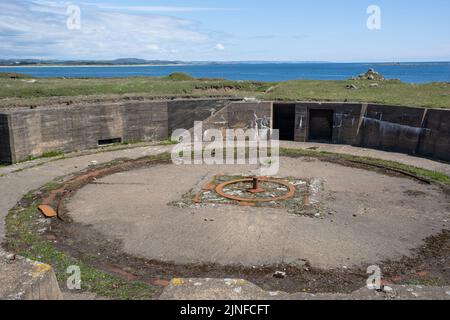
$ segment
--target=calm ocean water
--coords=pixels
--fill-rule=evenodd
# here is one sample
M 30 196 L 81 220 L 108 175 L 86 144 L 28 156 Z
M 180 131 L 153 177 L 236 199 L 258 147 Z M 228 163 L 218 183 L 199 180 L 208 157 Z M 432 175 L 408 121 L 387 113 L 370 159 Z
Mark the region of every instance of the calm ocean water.
M 405 82 L 417 83 L 436 82 L 450 82 L 450 62 L 448 63 L 410 63 L 398 64 L 340 63 L 299 63 L 221 64 L 165 66 L 112 66 L 54 67 L 18 67 L 8 68 L 0 67 L 0 72 L 14 72 L 25 73 L 37 77 L 44 77 L 51 78 L 58 77 L 89 78 L 96 77 L 105 78 L 139 76 L 164 76 L 174 72 L 185 72 L 199 78 L 223 78 L 233 80 L 280 81 L 299 79 L 324 80 L 344 80 L 365 72 L 371 67 L 390 79 L 400 79 Z

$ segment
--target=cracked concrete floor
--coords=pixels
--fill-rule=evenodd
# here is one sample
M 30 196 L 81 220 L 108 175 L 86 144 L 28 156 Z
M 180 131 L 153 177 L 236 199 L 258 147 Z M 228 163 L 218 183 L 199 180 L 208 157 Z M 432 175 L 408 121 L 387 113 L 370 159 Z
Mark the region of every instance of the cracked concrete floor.
M 177 263 L 215 263 L 226 265 L 258 266 L 282 263 L 294 265 L 308 259 L 314 267 L 333 268 L 375 264 L 382 260 L 399 258 L 411 254 L 411 249 L 419 247 L 424 239 L 449 227 L 450 202 L 438 187 L 426 185 L 407 178 L 393 177 L 369 171 L 313 160 L 281 158 L 279 176 L 292 176 L 298 178 L 319 178 L 324 179 L 325 211 L 321 219 L 293 215 L 282 209 L 241 207 L 230 205 L 212 205 L 184 208 L 169 206 L 170 202 L 177 201 L 207 175 L 221 173 L 232 174 L 246 172 L 251 168 L 247 166 L 186 166 L 162 165 L 116 174 L 100 179 L 78 191 L 67 205 L 69 213 L 75 222 L 91 225 L 109 239 L 121 240 L 125 252 L 145 258 Z

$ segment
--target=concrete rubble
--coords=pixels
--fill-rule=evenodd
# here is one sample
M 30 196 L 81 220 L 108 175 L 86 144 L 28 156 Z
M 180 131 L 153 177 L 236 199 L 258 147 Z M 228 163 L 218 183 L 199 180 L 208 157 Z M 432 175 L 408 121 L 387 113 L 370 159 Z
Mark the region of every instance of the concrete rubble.
M 171 281 L 170 285 L 166 287 L 159 300 L 450 300 L 450 287 L 436 287 L 393 285 L 382 290 L 370 290 L 365 287 L 348 294 L 340 293 L 325 293 L 315 294 L 302 292 L 289 294 L 284 292 L 276 291 L 265 291 L 256 285 L 245 280 L 237 279 L 186 279 L 176 278 Z
M 0 300 L 62 300 L 63 298 L 54 272 L 51 266 L 11 254 L 0 251 L 0 281 Z

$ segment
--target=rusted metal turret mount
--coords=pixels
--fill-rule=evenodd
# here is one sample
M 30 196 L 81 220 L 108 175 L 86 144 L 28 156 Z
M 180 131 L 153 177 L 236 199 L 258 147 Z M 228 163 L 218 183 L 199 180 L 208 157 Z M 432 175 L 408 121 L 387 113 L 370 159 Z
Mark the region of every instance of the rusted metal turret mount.
M 252 179 L 253 187 L 250 189 L 248 189 L 248 192 L 256 194 L 258 193 L 262 193 L 267 191 L 259 186 L 260 178 L 261 177 L 253 177 Z
M 246 178 L 235 180 L 230 181 L 219 184 L 214 190 L 221 196 L 228 199 L 244 203 L 270 202 L 284 200 L 291 198 L 295 195 L 296 187 L 287 181 L 275 179 L 273 179 L 266 177 L 254 177 L 250 178 Z M 253 183 L 252 188 L 246 190 L 253 194 L 259 194 L 267 191 L 261 187 L 261 182 L 279 185 L 287 189 L 287 193 L 283 195 L 276 197 L 244 197 L 228 194 L 224 189 L 229 186 L 234 184 L 241 183 L 246 183 L 250 182 Z

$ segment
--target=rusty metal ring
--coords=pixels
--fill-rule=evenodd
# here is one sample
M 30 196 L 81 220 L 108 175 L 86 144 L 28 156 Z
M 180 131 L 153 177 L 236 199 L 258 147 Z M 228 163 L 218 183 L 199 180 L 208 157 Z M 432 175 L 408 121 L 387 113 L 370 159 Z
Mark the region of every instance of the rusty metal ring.
M 270 198 L 247 198 L 229 195 L 222 190 L 226 187 L 230 185 L 242 182 L 252 182 L 254 178 L 249 178 L 247 179 L 242 179 L 234 180 L 226 182 L 219 184 L 216 188 L 216 192 L 221 196 L 228 199 L 237 201 L 242 202 L 268 202 L 284 200 L 291 198 L 295 195 L 296 188 L 288 182 L 270 179 L 262 178 L 259 180 L 262 182 L 267 182 L 276 184 L 281 185 L 288 188 L 289 191 L 284 195 L 278 197 Z

